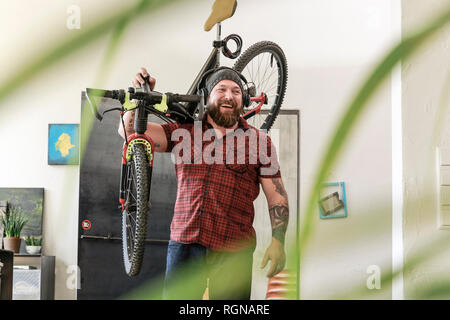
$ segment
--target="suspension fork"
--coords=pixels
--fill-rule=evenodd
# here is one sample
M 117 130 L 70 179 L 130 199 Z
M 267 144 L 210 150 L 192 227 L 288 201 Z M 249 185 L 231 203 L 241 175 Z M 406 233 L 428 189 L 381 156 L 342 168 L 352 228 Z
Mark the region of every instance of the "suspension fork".
M 125 209 L 125 201 L 127 178 L 127 166 L 126 153 L 126 149 L 127 143 L 124 143 L 122 157 L 121 171 L 120 186 L 120 190 L 119 201 L 121 205 L 122 211 L 122 213 Z
M 140 135 L 144 135 L 147 128 L 148 114 L 143 101 L 139 101 L 137 105 L 136 115 L 135 119 L 134 128 L 136 133 Z

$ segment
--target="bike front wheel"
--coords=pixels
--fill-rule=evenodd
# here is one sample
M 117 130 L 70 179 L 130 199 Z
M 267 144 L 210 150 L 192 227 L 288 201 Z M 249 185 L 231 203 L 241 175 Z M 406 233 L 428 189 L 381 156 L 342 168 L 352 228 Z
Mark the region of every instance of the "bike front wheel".
M 145 147 L 141 144 L 135 144 L 132 148 L 132 155 L 127 163 L 125 203 L 122 215 L 122 241 L 124 266 L 126 273 L 130 276 L 134 276 L 138 274 L 141 268 L 144 253 L 147 223 L 147 215 L 149 208 L 149 188 L 151 173 Z
M 283 50 L 275 43 L 268 41 L 262 41 L 254 44 L 247 49 L 239 58 L 233 67 L 237 71 L 244 75 L 250 86 L 254 86 L 256 96 L 260 95 L 263 91 L 267 96 L 268 100 L 267 104 L 262 107 L 263 112 L 258 113 L 247 120 L 249 124 L 254 126 L 263 130 L 270 130 L 280 110 L 285 94 L 287 82 L 287 62 Z M 259 103 L 253 101 L 248 108 L 244 109 L 244 112 L 254 109 Z

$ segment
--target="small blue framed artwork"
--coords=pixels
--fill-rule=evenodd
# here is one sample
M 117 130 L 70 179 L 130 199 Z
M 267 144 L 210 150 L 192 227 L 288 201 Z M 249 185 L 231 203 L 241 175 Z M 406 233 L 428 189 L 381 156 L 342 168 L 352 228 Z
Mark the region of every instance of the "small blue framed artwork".
M 49 124 L 48 145 L 48 165 L 78 165 L 79 163 L 79 125 L 77 124 Z
M 321 219 L 344 218 L 348 216 L 347 208 L 345 182 L 331 182 L 329 183 L 324 183 L 318 200 L 319 212 Z

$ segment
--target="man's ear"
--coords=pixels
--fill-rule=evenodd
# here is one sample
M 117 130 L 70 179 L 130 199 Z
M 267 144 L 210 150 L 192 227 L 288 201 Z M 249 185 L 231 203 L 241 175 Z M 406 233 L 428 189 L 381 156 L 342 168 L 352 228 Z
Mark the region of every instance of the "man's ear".
M 207 96 L 205 100 L 206 100 L 205 109 L 206 110 L 208 110 L 209 106 L 211 103 L 211 95 Z

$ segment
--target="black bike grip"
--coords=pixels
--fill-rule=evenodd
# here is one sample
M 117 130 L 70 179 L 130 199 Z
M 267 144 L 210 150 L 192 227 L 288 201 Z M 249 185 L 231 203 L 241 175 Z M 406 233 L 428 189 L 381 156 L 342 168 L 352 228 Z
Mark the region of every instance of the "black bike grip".
M 201 99 L 202 97 L 199 95 L 191 95 L 175 94 L 171 94 L 170 97 L 170 101 L 173 102 L 181 103 L 185 102 L 190 103 L 198 103 Z

